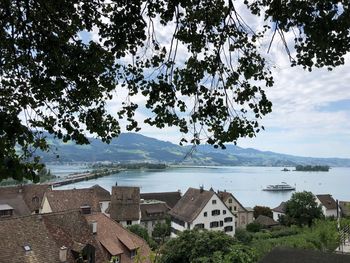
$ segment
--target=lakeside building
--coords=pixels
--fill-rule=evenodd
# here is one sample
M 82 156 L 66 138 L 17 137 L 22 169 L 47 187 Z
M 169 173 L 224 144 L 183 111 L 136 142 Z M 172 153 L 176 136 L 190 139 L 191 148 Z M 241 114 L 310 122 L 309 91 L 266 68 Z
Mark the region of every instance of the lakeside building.
M 245 228 L 247 224 L 252 223 L 254 219 L 253 214 L 253 209 L 251 208 L 245 207 L 234 197 L 232 193 L 228 192 L 226 190 L 224 191 L 218 191 L 218 193 L 217 193 L 220 198 L 234 215 L 236 217 L 235 226 L 236 227 Z
M 171 236 L 176 237 L 178 233 L 188 229 L 200 228 L 210 230 L 220 230 L 233 237 L 235 233 L 235 217 L 225 204 L 214 191 L 207 191 L 202 188 L 198 189 L 193 188 L 189 188 L 175 206 L 171 209 L 169 213 L 171 217 Z
M 116 186 L 112 186 L 112 191 L 110 207 L 109 207 L 106 212 L 111 215 L 109 216 L 114 220 L 118 222 L 124 226 L 124 227 L 137 224 L 140 224 L 141 220 L 140 197 L 140 191 L 139 187 Z
M 281 202 L 280 205 L 272 209 L 273 215 L 273 220 L 277 221 L 278 222 L 280 218 L 280 217 L 285 215 L 286 207 L 286 202 Z
M 170 209 L 166 203 L 161 201 L 155 200 L 143 200 L 141 199 L 140 207 L 141 213 L 141 226 L 142 226 L 147 229 L 148 234 L 152 237 L 153 230 L 157 223 L 166 223 L 167 218 L 169 217 L 168 213 Z
M 45 192 L 49 191 L 52 187 L 46 185 L 27 184 L 29 185 L 25 185 L 6 187 L 0 187 L 0 220 L 9 218 L 10 217 L 26 216 L 27 215 L 39 213 L 41 203 L 43 199 Z
M 50 190 L 45 192 L 41 206 L 40 213 L 48 213 L 82 209 L 87 213 L 94 212 L 106 212 L 106 210 L 109 206 L 111 199 L 110 193 L 106 190 L 99 186 L 94 186 L 90 188 L 79 189 L 59 190 Z
M 319 195 L 316 195 L 316 201 L 318 205 L 321 205 L 322 209 L 322 211 L 325 217 L 337 217 L 337 206 L 336 202 L 330 194 L 323 194 Z
M 169 208 L 173 208 L 181 198 L 181 193 L 179 189 L 178 191 L 170 192 L 162 192 L 144 193 L 140 193 L 140 196 L 141 200 L 156 200 L 165 202 Z

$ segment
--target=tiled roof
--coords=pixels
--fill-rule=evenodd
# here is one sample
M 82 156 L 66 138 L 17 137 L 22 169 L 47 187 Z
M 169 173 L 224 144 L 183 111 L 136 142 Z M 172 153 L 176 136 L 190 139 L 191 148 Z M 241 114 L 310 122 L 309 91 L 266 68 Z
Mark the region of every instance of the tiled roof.
M 164 192 L 146 193 L 142 193 L 140 194 L 140 198 L 146 200 L 157 200 L 165 202 L 170 208 L 173 208 L 176 204 L 181 198 L 181 193 L 178 191 L 174 192 Z
M 90 206 L 93 212 L 94 211 L 100 212 L 100 209 L 98 195 L 94 188 L 82 189 L 58 190 L 52 190 L 45 193 L 47 199 L 53 212 L 58 212 L 63 211 L 80 209 L 80 207 L 85 206 Z
M 191 222 L 195 219 L 215 193 L 212 191 L 208 191 L 200 189 L 189 188 L 184 195 L 178 202 L 169 212 L 170 215 L 178 219 L 182 220 L 186 222 Z
M 262 259 L 258 263 L 294 263 L 298 262 L 313 263 L 341 263 L 350 262 L 350 255 L 339 254 L 333 253 L 327 253 L 319 251 L 311 250 L 307 250 L 292 248 L 284 248 L 276 247 Z
M 51 188 L 47 185 L 43 185 L 29 184 L 28 185 L 24 185 L 8 187 L 0 187 L 0 204 L 5 204 L 9 205 L 13 207 L 14 211 L 13 216 L 22 216 L 29 215 L 39 209 L 42 200 L 45 192 Z
M 92 233 L 92 227 L 88 223 L 85 217 L 78 210 L 72 211 L 44 214 L 42 216 L 43 220 L 47 228 L 50 232 L 57 245 L 60 247 L 65 246 L 73 250 L 79 250 L 89 244 L 95 247 L 96 263 L 102 263 L 106 262 L 106 258 L 103 253 L 101 245 L 97 241 Z M 68 256 L 70 256 L 70 260 L 73 260 L 72 253 L 68 253 Z
M 164 219 L 165 219 L 170 209 L 165 202 L 159 202 L 157 203 L 142 203 L 140 204 L 141 214 L 141 221 L 159 220 Z
M 95 189 L 95 191 L 100 202 L 101 201 L 110 201 L 111 199 L 111 195 L 109 191 L 100 186 L 96 184 L 97 185 L 95 185 L 89 188 Z
M 253 222 L 261 224 L 262 226 L 269 227 L 274 226 L 280 224 L 271 218 L 267 216 L 263 215 L 259 215 L 257 219 Z
M 285 213 L 286 207 L 286 202 L 281 202 L 280 205 L 272 209 L 272 211 L 280 213 Z
M 144 258 L 143 263 L 147 263 L 150 262 L 150 258 L 149 258 L 151 250 L 145 241 L 141 238 L 125 229 L 118 223 L 101 213 L 94 213 L 86 216 L 87 221 L 91 223 L 96 221 L 97 225 L 97 232 L 96 237 L 108 252 L 112 255 L 117 255 L 121 254 L 121 262 L 126 263 L 134 263 L 133 259 L 131 259 L 130 255 L 130 251 L 137 249 L 140 257 Z
M 332 196 L 333 195 L 327 194 L 323 194 L 321 195 L 316 195 L 316 196 L 323 206 L 327 209 L 337 209 L 337 206 L 335 201 Z
M 218 191 L 218 195 L 221 200 L 226 203 L 226 202 L 230 197 L 238 203 L 241 208 L 246 211 L 248 211 L 233 195 L 232 193 L 224 191 Z
M 4 220 L 0 222 L 0 262 L 5 263 L 54 263 L 59 262 L 59 247 L 52 238 L 43 221 L 39 219 L 37 215 L 29 216 Z M 28 246 L 31 251 L 26 252 L 23 246 Z
M 140 219 L 140 191 L 138 187 L 128 187 L 114 186 L 112 189 L 111 203 L 108 211 L 111 218 L 117 221 L 138 220 Z

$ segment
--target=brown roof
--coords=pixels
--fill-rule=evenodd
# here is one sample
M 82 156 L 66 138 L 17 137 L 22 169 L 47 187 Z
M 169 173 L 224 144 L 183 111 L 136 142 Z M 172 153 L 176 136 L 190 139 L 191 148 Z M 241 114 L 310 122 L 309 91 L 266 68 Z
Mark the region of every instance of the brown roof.
M 261 225 L 265 227 L 269 227 L 274 226 L 280 224 L 271 218 L 267 216 L 263 215 L 259 215 L 257 219 L 253 222 L 258 223 Z
M 81 215 L 80 211 L 69 211 L 67 212 L 53 213 L 41 215 L 33 215 L 0 221 L 0 262 L 3 263 L 57 263 L 59 262 L 59 251 L 62 246 L 68 247 L 67 262 L 75 262 L 72 251 L 81 252 L 81 249 L 89 245 L 94 246 L 96 263 L 105 263 L 107 259 L 102 252 L 102 248 L 93 235 L 85 217 Z M 29 251 L 24 250 L 26 245 Z
M 8 204 L 14 208 L 14 216 L 22 216 L 29 215 L 38 210 L 39 210 L 42 199 L 43 199 L 44 193 L 50 189 L 50 186 L 44 185 L 29 184 L 25 185 L 6 187 L 0 187 L 0 204 Z
M 162 202 L 157 202 L 159 203 L 142 203 L 140 204 L 141 214 L 141 221 L 148 221 L 165 219 L 168 214 L 168 213 L 170 210 L 166 203 Z
M 337 209 L 337 206 L 335 201 L 332 196 L 333 195 L 327 194 L 323 194 L 321 195 L 316 195 L 316 196 L 323 206 L 327 209 Z
M 319 251 L 312 250 L 308 250 L 292 248 L 286 248 L 276 247 L 262 259 L 258 263 L 295 263 L 299 262 L 308 263 L 341 263 L 350 262 L 350 255 L 339 254 L 331 253 L 327 253 Z
M 53 212 L 57 212 L 71 210 L 76 210 L 83 206 L 90 206 L 93 211 L 100 211 L 99 200 L 98 195 L 93 187 L 86 189 L 81 189 L 59 190 L 52 190 L 45 193 L 47 199 Z
M 181 192 L 177 191 L 175 192 L 164 192 L 146 193 L 142 193 L 140 194 L 140 198 L 146 200 L 157 200 L 165 202 L 170 208 L 173 208 L 176 204 L 181 198 Z
M 139 187 L 129 187 L 113 186 L 112 189 L 111 201 L 109 209 L 109 213 L 111 218 L 117 221 L 136 220 L 140 220 L 140 191 Z
M 248 211 L 233 195 L 232 193 L 225 191 L 218 191 L 218 195 L 220 199 L 224 202 L 226 202 L 230 197 L 236 201 L 241 207 L 243 210 Z
M 145 259 L 141 261 L 146 263 L 150 262 L 150 254 L 151 250 L 145 241 L 141 238 L 125 229 L 118 223 L 101 213 L 94 213 L 89 215 L 85 215 L 88 222 L 97 222 L 97 232 L 96 236 L 104 248 L 108 251 L 110 255 L 121 255 L 121 262 L 130 263 L 134 262 L 130 255 L 130 251 L 137 249 L 139 254 L 143 258 Z
M 350 202 L 346 201 L 339 201 L 339 206 L 341 210 L 342 216 L 350 216 Z
M 50 234 L 43 221 L 39 219 L 37 215 L 29 216 L 4 220 L 0 222 L 0 262 L 5 263 L 33 263 L 31 262 L 40 263 L 54 263 L 59 262 L 59 246 L 55 243 Z M 24 246 L 30 246 L 30 251 L 26 252 Z
M 286 202 L 281 202 L 280 205 L 272 209 L 272 211 L 280 213 L 285 213 L 286 209 Z
M 110 201 L 111 199 L 111 195 L 109 191 L 100 186 L 96 184 L 97 185 L 95 185 L 89 188 L 95 189 L 95 191 L 100 202 L 101 201 Z
M 184 195 L 178 202 L 169 212 L 170 215 L 186 222 L 191 222 L 195 219 L 215 193 L 212 191 L 208 191 L 200 189 L 189 188 Z
M 92 233 L 92 229 L 85 217 L 81 213 L 78 209 L 74 211 L 67 211 L 56 213 L 43 214 L 42 217 L 47 229 L 49 230 L 52 236 L 56 243 L 59 247 L 66 246 L 70 250 L 74 251 L 79 250 L 87 245 L 92 245 L 95 249 L 95 257 L 96 263 L 103 263 L 107 261 L 102 249 L 101 245 L 97 241 Z M 68 253 L 69 258 L 69 262 L 73 262 L 73 253 Z

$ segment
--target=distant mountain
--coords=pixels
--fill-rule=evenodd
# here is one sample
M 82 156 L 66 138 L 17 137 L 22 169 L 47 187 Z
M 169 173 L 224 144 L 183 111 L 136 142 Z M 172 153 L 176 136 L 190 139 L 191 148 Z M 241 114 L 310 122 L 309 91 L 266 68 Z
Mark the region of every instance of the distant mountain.
M 59 140 L 51 138 L 48 139 L 53 152 L 41 154 L 45 162 L 101 162 L 105 161 L 116 162 L 149 162 L 179 164 L 210 165 L 254 166 L 295 166 L 299 164 L 304 165 L 350 166 L 350 159 L 332 158 L 320 158 L 302 157 L 258 150 L 250 148 L 243 148 L 233 145 L 227 145 L 226 150 L 216 149 L 209 145 L 200 145 L 196 147 L 194 151 L 190 152 L 191 146 L 184 147 L 168 142 L 134 133 L 123 133 L 109 144 L 102 143 L 99 139 L 90 138 L 90 145 L 77 145 L 73 142 L 65 143 Z M 55 158 L 57 153 L 60 158 Z

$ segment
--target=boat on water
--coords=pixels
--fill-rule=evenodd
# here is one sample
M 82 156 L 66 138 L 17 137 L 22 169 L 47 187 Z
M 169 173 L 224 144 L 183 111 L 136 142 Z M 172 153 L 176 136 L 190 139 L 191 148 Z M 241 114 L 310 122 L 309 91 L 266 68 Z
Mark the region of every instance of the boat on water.
M 287 184 L 286 182 L 282 182 L 281 184 L 273 185 L 268 185 L 265 189 L 264 187 L 263 191 L 295 191 L 296 188 Z

